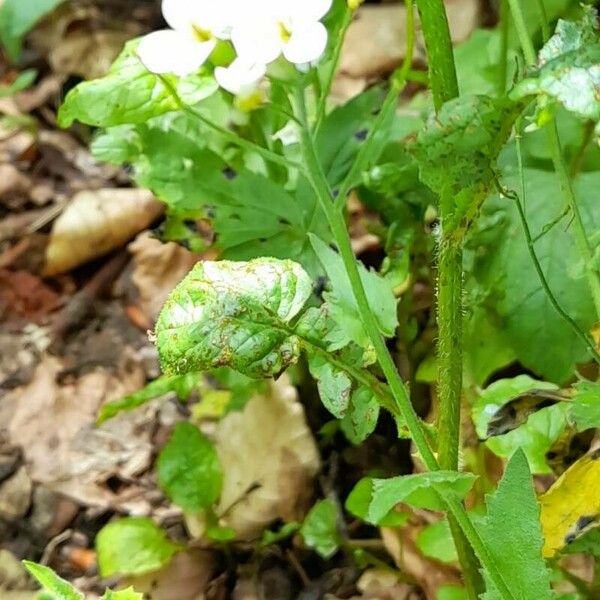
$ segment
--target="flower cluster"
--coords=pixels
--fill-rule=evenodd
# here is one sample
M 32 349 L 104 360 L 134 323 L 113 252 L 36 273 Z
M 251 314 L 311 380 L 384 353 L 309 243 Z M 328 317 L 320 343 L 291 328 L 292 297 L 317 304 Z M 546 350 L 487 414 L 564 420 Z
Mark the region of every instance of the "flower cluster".
M 321 20 L 330 8 L 332 0 L 162 0 L 162 11 L 169 28 L 151 33 L 142 38 L 138 48 L 138 55 L 148 70 L 158 74 L 172 73 L 181 76 L 196 72 L 207 60 L 220 40 L 230 43 L 235 51 L 235 58 L 227 67 L 219 66 L 215 67 L 215 78 L 221 87 L 234 94 L 242 96 L 252 94 L 265 73 L 268 65 L 282 55 L 288 62 L 299 65 L 316 61 L 324 52 L 327 42 L 327 31 Z

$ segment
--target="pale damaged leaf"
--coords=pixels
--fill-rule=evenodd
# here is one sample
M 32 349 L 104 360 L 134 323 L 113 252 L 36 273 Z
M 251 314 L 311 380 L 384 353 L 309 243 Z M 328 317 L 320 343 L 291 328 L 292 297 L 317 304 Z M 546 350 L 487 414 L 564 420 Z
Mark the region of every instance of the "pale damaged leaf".
M 157 344 L 162 367 L 166 374 L 179 374 L 195 370 L 205 370 L 222 366 L 229 366 L 242 373 L 254 377 L 275 376 L 298 359 L 300 352 L 299 338 L 293 333 L 290 322 L 301 310 L 312 293 L 312 283 L 305 271 L 292 261 L 263 258 L 245 262 L 220 261 L 199 263 L 173 291 L 159 316 L 156 328 Z

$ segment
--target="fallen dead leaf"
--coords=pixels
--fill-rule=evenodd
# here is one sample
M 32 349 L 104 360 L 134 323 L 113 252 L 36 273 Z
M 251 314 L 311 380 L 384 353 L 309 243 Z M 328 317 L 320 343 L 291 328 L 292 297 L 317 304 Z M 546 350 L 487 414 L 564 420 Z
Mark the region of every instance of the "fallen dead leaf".
M 374 568 L 366 571 L 362 574 L 357 583 L 357 588 L 361 591 L 361 596 L 355 596 L 350 600 L 418 600 L 421 596 L 414 586 L 402 581 L 393 573 L 380 569 Z
M 6 425 L 11 443 L 21 446 L 29 475 L 33 481 L 46 484 L 49 489 L 66 495 L 84 505 L 105 508 L 111 507 L 135 513 L 148 513 L 149 507 L 136 484 L 126 485 L 134 476 L 146 470 L 150 465 L 153 449 L 151 441 L 154 411 L 151 407 L 119 416 L 97 429 L 94 425 L 97 412 L 102 403 L 116 398 L 140 388 L 145 380 L 143 368 L 134 361 L 123 359 L 122 367 L 115 372 L 98 367 L 70 381 L 58 381 L 63 366 L 59 359 L 45 355 L 37 367 L 30 383 L 12 391 L 2 399 L 3 407 L 10 416 Z M 112 491 L 106 481 L 114 477 L 123 484 L 117 492 Z
M 349 29 L 344 44 L 340 64 L 340 75 L 358 79 L 374 79 L 388 74 L 401 64 L 405 51 L 406 29 L 405 6 L 393 4 L 385 5 L 362 5 Z M 445 2 L 453 43 L 464 41 L 478 25 L 480 20 L 480 4 L 478 0 L 448 0 Z M 424 62 L 426 58 L 422 33 L 419 29 L 414 56 L 415 60 Z
M 380 529 L 383 542 L 388 552 L 398 567 L 416 582 L 423 592 L 427 600 L 436 600 L 439 588 L 446 585 L 461 585 L 461 580 L 457 570 L 425 556 L 419 551 L 414 540 L 421 527 L 409 524 L 400 528 L 384 528 Z
M 24 318 L 37 323 L 41 322 L 47 315 L 58 308 L 61 303 L 60 295 L 46 284 L 39 278 L 25 271 L 10 271 L 0 269 L 0 315 L 5 318 L 16 317 Z
M 268 524 L 279 518 L 286 520 L 301 520 L 306 509 L 306 504 L 312 494 L 311 481 L 319 470 L 320 462 L 316 444 L 306 422 L 303 407 L 298 401 L 296 389 L 290 384 L 287 377 L 283 376 L 272 385 L 270 395 L 253 397 L 241 412 L 232 412 L 219 423 L 216 433 L 216 449 L 224 471 L 223 488 L 217 512 L 224 524 L 235 529 L 239 539 L 247 540 L 257 537 Z
M 21 467 L 10 477 L 0 484 L 0 518 L 10 520 L 14 520 L 26 514 L 30 506 L 32 490 L 32 483 L 26 471 L 25 467 Z
M 142 232 L 128 247 L 129 251 L 133 254 L 134 264 L 132 279 L 139 293 L 139 305 L 150 322 L 154 322 L 169 294 L 173 289 L 185 276 L 199 259 L 199 255 L 193 253 L 173 242 L 164 243 L 152 237 L 149 232 Z
M 135 590 L 141 593 L 151 595 L 152 600 L 205 600 L 204 592 L 212 576 L 215 566 L 215 559 L 211 552 L 201 550 L 191 550 L 186 552 L 178 553 L 165 568 L 142 576 L 126 578 L 122 583 L 122 587 L 133 586 Z
M 117 188 L 78 192 L 69 205 L 54 223 L 46 253 L 46 263 L 43 271 L 44 275 L 53 275 L 64 272 L 120 247 L 132 238 L 135 234 L 149 226 L 162 213 L 163 205 L 154 198 L 151 192 L 143 189 L 126 189 Z
M 0 598 L 3 600 L 35 600 L 39 595 L 39 591 L 35 590 L 28 576 L 26 571 L 18 559 L 6 550 L 0 548 Z

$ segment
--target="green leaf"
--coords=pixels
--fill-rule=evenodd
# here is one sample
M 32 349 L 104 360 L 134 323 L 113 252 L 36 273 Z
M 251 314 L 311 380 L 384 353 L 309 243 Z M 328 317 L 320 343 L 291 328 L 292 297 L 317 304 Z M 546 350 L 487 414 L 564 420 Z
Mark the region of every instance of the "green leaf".
M 97 424 L 101 424 L 117 415 L 121 412 L 133 410 L 154 399 L 174 391 L 180 399 L 185 399 L 190 395 L 194 388 L 198 386 L 202 373 L 191 372 L 183 375 L 166 376 L 162 376 L 149 383 L 143 388 L 131 394 L 119 399 L 107 403 L 101 407 L 97 420 Z
M 138 58 L 136 50 L 140 40 L 129 41 L 105 77 L 81 83 L 68 93 L 58 113 L 58 122 L 61 127 L 69 127 L 76 120 L 89 125 L 104 127 L 109 127 L 117 125 L 142 123 L 153 117 L 179 109 L 178 103 L 160 77 L 148 71 Z M 193 105 L 214 94 L 218 87 L 213 77 L 206 75 L 191 75 L 180 79 L 170 76 L 164 76 L 176 90 L 184 103 Z
M 214 140 L 214 134 L 202 129 L 186 115 L 177 114 L 165 116 L 134 128 L 118 128 L 96 139 L 93 149 L 96 156 L 119 164 L 124 162 L 133 163 L 136 182 L 139 186 L 151 189 L 167 206 L 171 221 L 202 217 L 209 219 L 215 233 L 215 246 L 223 251 L 222 258 L 234 260 L 248 260 L 262 255 L 299 261 L 312 274 L 322 273 L 307 237 L 307 232 L 314 232 L 326 239 L 330 236 L 326 222 L 312 192 L 303 179 L 298 182 L 296 197 L 287 192 L 284 187 L 263 174 L 253 172 L 219 156 L 223 148 L 207 148 L 207 141 Z
M 349 405 L 352 388 L 352 380 L 346 372 L 336 367 L 320 355 L 309 355 L 309 367 L 311 375 L 316 380 L 320 397 L 324 405 L 335 417 L 340 419 L 344 417 L 347 411 Z
M 310 241 L 330 280 L 331 290 L 323 295 L 329 304 L 331 317 L 346 334 L 350 338 L 362 347 L 368 347 L 369 339 L 363 327 L 351 286 L 340 255 L 319 238 L 309 233 Z M 396 301 L 389 283 L 375 272 L 367 270 L 362 263 L 358 263 L 360 275 L 371 308 L 377 320 L 381 333 L 389 338 L 393 335 L 398 324 L 396 308 Z
M 298 531 L 302 525 L 296 522 L 290 522 L 282 525 L 277 531 L 264 530 L 260 544 L 261 547 L 266 547 L 288 538 Z
M 600 382 L 582 381 L 574 385 L 576 392 L 573 401 L 569 411 L 569 418 L 575 425 L 578 431 L 582 431 L 593 428 L 600 428 Z
M 526 456 L 521 450 L 517 450 L 508 463 L 503 477 L 496 491 L 486 498 L 487 514 L 485 519 L 475 524 L 496 568 L 508 581 L 511 591 L 518 600 L 527 600 L 534 598 L 541 600 L 552 600 L 554 596 L 550 586 L 550 575 L 542 556 L 543 542 L 540 523 L 540 513 Z M 485 600 L 494 600 L 502 598 L 491 582 L 488 574 L 484 572 L 488 588 Z
M 9 85 L 0 85 L 0 98 L 11 96 L 29 87 L 35 80 L 37 76 L 37 71 L 33 69 L 27 69 L 19 74 L 17 78 Z M 1 5 L 0 10 L 1 12 Z
M 437 591 L 436 600 L 467 600 L 467 595 L 464 587 L 453 585 L 444 585 L 439 587 Z
M 143 594 L 135 592 L 131 587 L 124 590 L 116 591 L 106 590 L 105 594 L 102 596 L 101 600 L 143 600 Z
M 17 58 L 21 51 L 23 37 L 31 30 L 40 19 L 60 5 L 65 0 L 4 0 L 0 6 L 0 40 L 5 47 L 10 57 L 14 60 Z
M 315 142 L 317 153 L 324 171 L 330 184 L 334 188 L 341 183 L 349 171 L 360 148 L 367 136 L 384 96 L 381 89 L 374 87 L 357 96 L 342 106 L 336 108 L 329 113 L 320 128 Z M 378 133 L 378 143 L 374 145 L 371 160 L 375 159 L 382 149 L 383 144 L 390 131 L 391 122 L 384 124 L 382 128 Z
M 504 99 L 499 100 L 484 96 L 465 96 L 445 103 L 439 113 L 430 118 L 425 128 L 418 133 L 416 141 L 410 148 L 418 163 L 421 180 L 433 190 L 447 206 L 447 214 L 454 214 L 456 225 L 464 218 L 471 221 L 476 215 L 481 202 L 486 196 L 494 181 L 496 158 L 509 136 L 520 108 Z
M 526 423 L 503 435 L 487 439 L 485 443 L 490 450 L 501 457 L 510 457 L 517 448 L 522 448 L 528 459 L 533 473 L 550 473 L 551 469 L 546 465 L 545 454 L 559 437 L 566 425 L 566 415 L 567 407 L 562 403 L 540 410 L 529 417 Z M 499 409 L 512 399 L 533 389 L 541 389 L 556 390 L 557 386 L 550 383 L 533 379 L 525 374 L 511 379 L 504 379 L 494 382 L 482 392 L 474 404 L 472 416 L 480 439 L 486 439 L 489 422 Z
M 331 499 L 326 499 L 318 502 L 311 508 L 302 525 L 300 531 L 305 543 L 308 547 L 312 548 L 322 557 L 326 559 L 330 558 L 335 554 L 339 547 L 340 541 L 340 535 L 337 528 L 338 513 L 336 504 Z
M 162 368 L 167 375 L 227 366 L 252 377 L 263 378 L 274 376 L 296 361 L 300 353 L 299 341 L 289 322 L 301 311 L 312 292 L 312 284 L 306 272 L 296 263 L 263 257 L 246 263 L 226 261 L 198 263 L 171 294 L 161 312 L 156 325 L 157 344 Z
M 457 562 L 458 558 L 448 520 L 444 519 L 426 526 L 419 532 L 415 541 L 420 551 L 426 556 L 447 563 Z
M 115 575 L 136 575 L 146 573 L 160 568 L 169 563 L 174 554 L 182 548 L 168 539 L 165 533 L 152 519 L 145 517 L 127 517 L 112 522 L 103 527 L 96 537 L 96 546 L 99 570 L 102 577 L 109 577 Z
M 79 592 L 68 582 L 60 577 L 50 568 L 30 561 L 23 561 L 24 565 L 31 575 L 39 582 L 43 589 L 52 594 L 55 600 L 83 600 L 84 596 Z
M 511 98 L 520 99 L 535 95 L 539 96 L 542 102 L 542 107 L 550 101 L 557 102 L 581 118 L 596 121 L 600 120 L 600 98 L 597 93 L 600 83 L 600 35 L 597 25 L 597 12 L 591 7 L 586 7 L 582 20 L 576 23 L 560 20 L 557 26 L 556 32 L 539 53 L 539 68 L 531 75 L 519 82 L 511 92 Z
M 355 487 L 350 494 L 346 502 L 346 508 L 353 514 L 375 525 L 379 523 L 398 503 L 403 502 L 419 508 L 424 508 L 432 510 L 444 510 L 445 506 L 440 497 L 449 494 L 453 494 L 462 499 L 470 490 L 474 482 L 475 476 L 469 473 L 461 473 L 441 470 L 433 472 L 402 476 L 386 479 L 363 478 Z
M 494 195 L 484 203 L 481 213 L 470 235 L 468 264 L 470 293 L 479 297 L 479 305 L 489 312 L 494 322 L 498 323 L 506 340 L 513 349 L 519 361 L 528 369 L 548 380 L 560 385 L 572 377 L 576 363 L 586 361 L 589 353 L 572 329 L 555 311 L 541 285 L 532 263 L 514 202 Z M 596 319 L 595 309 L 585 279 L 580 257 L 574 244 L 571 231 L 567 230 L 568 217 L 544 233 L 544 227 L 555 219 L 564 209 L 557 196 L 558 182 L 554 173 L 531 169 L 525 169 L 527 219 L 534 237 L 542 235 L 536 242 L 536 252 L 551 289 L 563 308 L 585 331 L 590 330 Z M 600 228 L 600 205 L 597 201 L 597 191 L 600 187 L 600 172 L 581 174 L 575 181 L 575 191 L 586 228 L 590 234 Z M 519 189 L 518 175 L 511 164 L 504 167 L 503 183 L 510 189 Z M 485 338 L 481 338 L 481 345 L 486 344 Z
M 379 414 L 379 404 L 376 398 L 368 388 L 363 387 L 359 387 L 352 392 L 347 412 L 341 422 L 341 428 L 346 437 L 354 444 L 358 444 L 365 440 L 375 429 L 377 425 Z
M 171 500 L 186 511 L 191 512 L 197 512 L 207 509 L 215 503 L 221 492 L 223 475 L 217 454 L 211 442 L 194 425 L 184 422 L 176 425 L 169 440 L 160 453 L 157 462 L 157 473 L 160 486 Z

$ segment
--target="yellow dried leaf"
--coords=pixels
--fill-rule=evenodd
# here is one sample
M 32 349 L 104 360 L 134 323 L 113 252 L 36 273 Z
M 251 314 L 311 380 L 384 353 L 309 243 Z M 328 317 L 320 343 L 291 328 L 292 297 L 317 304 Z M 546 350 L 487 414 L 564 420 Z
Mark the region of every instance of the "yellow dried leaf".
M 566 545 L 573 541 L 592 526 L 596 525 L 600 511 L 600 450 L 596 450 L 575 462 L 552 486 L 546 493 L 540 496 L 541 514 L 541 522 L 545 540 L 543 552 L 545 557 L 550 557 Z
M 148 190 L 138 189 L 100 189 L 92 191 L 83 191 L 76 194 L 67 208 L 54 223 L 46 253 L 46 263 L 42 274 L 47 275 L 62 273 L 122 246 L 139 232 L 148 227 L 162 211 L 163 207 Z

